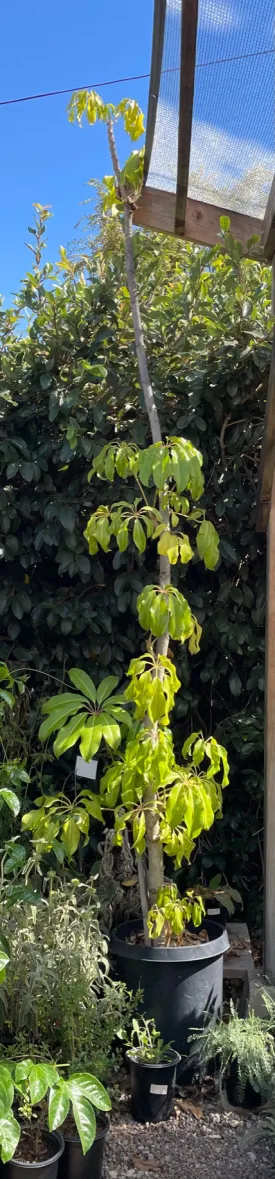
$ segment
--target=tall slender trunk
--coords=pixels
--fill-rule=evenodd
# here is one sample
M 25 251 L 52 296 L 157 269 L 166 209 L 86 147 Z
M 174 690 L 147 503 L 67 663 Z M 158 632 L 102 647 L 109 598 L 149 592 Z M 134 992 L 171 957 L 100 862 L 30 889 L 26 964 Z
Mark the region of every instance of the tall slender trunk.
M 149 421 L 153 443 L 162 442 L 161 427 L 154 392 L 150 380 L 136 280 L 133 247 L 133 213 L 129 198 L 120 181 L 120 169 L 111 119 L 108 123 L 108 142 L 117 184 L 120 189 L 124 207 L 124 221 L 125 253 L 127 284 L 129 290 L 137 359 L 139 370 L 140 382 L 144 397 L 145 406 Z M 148 787 L 146 794 L 146 802 L 150 804 L 146 809 L 146 837 L 148 853 L 148 870 L 147 883 L 150 906 L 156 903 L 158 893 L 164 882 L 163 851 L 160 835 L 160 828 L 159 819 L 154 806 L 155 800 L 154 784 Z M 159 556 L 159 584 L 162 589 L 170 583 L 170 564 L 167 556 Z M 168 632 L 157 640 L 157 653 L 167 655 L 169 640 Z M 164 510 L 162 514 L 165 525 L 169 526 L 169 516 Z M 148 932 L 144 921 L 145 936 L 147 941 Z M 139 877 L 142 870 L 141 862 L 139 868 Z

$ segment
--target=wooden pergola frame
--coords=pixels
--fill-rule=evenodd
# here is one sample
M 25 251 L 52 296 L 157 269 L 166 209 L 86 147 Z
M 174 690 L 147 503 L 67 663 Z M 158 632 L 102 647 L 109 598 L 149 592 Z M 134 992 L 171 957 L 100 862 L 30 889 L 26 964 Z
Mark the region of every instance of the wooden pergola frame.
M 176 193 L 151 188 L 146 185 L 154 134 L 160 82 L 165 23 L 166 0 L 155 0 L 151 72 L 145 154 L 145 182 L 135 215 L 135 224 L 144 228 L 175 235 L 182 239 L 209 246 L 220 244 L 220 216 L 230 216 L 232 234 L 242 243 L 246 255 L 272 264 L 273 276 L 273 302 L 272 309 L 275 315 L 275 176 L 263 221 L 253 217 L 188 197 L 188 185 L 192 124 L 198 12 L 198 0 L 181 0 L 180 97 Z M 273 342 L 258 487 L 256 531 L 267 534 L 267 591 L 265 729 L 265 828 L 264 851 L 265 897 L 264 930 L 265 953 L 264 968 L 267 977 L 275 982 L 275 328 Z M 247 242 L 257 233 L 260 245 L 249 248 Z

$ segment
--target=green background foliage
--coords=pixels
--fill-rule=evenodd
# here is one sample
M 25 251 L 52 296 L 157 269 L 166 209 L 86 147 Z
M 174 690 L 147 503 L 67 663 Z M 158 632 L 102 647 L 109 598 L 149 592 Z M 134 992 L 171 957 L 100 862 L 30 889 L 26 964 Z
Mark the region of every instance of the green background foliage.
M 136 600 L 144 585 L 156 580 L 157 545 L 150 559 L 131 542 L 125 553 L 112 551 L 89 556 L 83 532 L 90 514 L 102 503 L 135 499 L 136 490 L 132 482 L 87 480 L 88 471 L 99 449 L 115 437 L 144 446 L 150 441 L 138 380 L 120 226 L 103 220 L 101 236 L 68 256 L 63 249 L 58 270 L 41 264 L 44 222 L 32 272 L 26 275 L 14 312 L 1 312 L 0 435 L 0 549 L 2 564 L 0 599 L 1 657 L 11 664 L 55 675 L 61 680 L 72 665 L 82 666 L 97 683 L 109 673 L 123 677 L 132 656 L 142 649 L 142 636 L 135 616 Z M 205 492 L 202 503 L 220 535 L 220 561 L 216 572 L 206 572 L 196 558 L 173 572 L 173 581 L 186 597 L 203 630 L 200 653 L 191 657 L 185 648 L 171 649 L 182 684 L 172 717 L 178 748 L 192 728 L 214 733 L 227 748 L 231 767 L 231 789 L 226 793 L 224 817 L 202 841 L 190 877 L 195 879 L 201 865 L 207 877 L 217 865 L 253 900 L 259 877 L 262 816 L 265 577 L 265 542 L 254 533 L 257 474 L 271 345 L 270 271 L 259 263 L 241 260 L 240 250 L 224 226 L 228 254 L 137 232 L 134 241 L 138 280 L 151 376 L 155 386 L 163 433 L 186 436 L 203 453 Z M 32 683 L 40 694 L 43 677 L 33 674 Z

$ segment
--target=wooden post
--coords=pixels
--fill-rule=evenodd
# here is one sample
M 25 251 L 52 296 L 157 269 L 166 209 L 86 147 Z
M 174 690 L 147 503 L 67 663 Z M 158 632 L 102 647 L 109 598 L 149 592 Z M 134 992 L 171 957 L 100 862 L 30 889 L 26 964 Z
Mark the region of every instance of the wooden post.
M 271 981 L 275 981 L 275 470 L 273 478 L 267 539 L 267 592 L 266 629 L 266 687 L 265 710 L 265 880 L 264 947 L 264 966 L 265 974 Z

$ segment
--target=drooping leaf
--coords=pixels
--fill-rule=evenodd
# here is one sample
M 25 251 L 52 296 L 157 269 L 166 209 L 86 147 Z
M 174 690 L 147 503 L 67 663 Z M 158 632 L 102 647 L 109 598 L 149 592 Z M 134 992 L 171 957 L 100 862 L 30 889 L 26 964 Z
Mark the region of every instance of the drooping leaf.
M 215 569 L 219 559 L 219 539 L 215 528 L 211 521 L 205 520 L 200 526 L 198 530 L 196 539 L 199 555 L 204 562 L 206 568 L 211 570 Z

